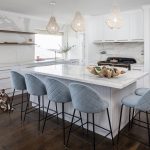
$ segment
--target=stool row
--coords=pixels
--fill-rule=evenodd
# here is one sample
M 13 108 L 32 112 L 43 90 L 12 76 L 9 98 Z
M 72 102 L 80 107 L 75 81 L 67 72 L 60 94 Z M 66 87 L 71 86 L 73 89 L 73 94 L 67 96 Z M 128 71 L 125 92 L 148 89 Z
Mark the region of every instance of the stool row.
M 63 139 L 64 146 L 68 146 L 69 141 L 70 137 L 70 133 L 72 132 L 72 127 L 75 122 L 80 121 L 82 129 L 85 124 L 87 124 L 87 131 L 88 129 L 88 125 L 91 123 L 93 128 L 93 149 L 95 150 L 95 125 L 103 129 L 109 133 L 107 135 L 111 134 L 112 142 L 114 146 L 114 141 L 110 118 L 109 113 L 109 109 L 108 111 L 109 106 L 108 102 L 102 99 L 98 93 L 90 87 L 86 85 L 77 83 L 72 83 L 67 86 L 59 80 L 51 78 L 46 77 L 42 80 L 35 75 L 31 74 L 27 74 L 23 75 L 15 71 L 11 71 L 11 75 L 12 87 L 14 89 L 12 98 L 11 107 L 14 107 L 13 102 L 16 89 L 22 91 L 22 98 L 21 102 L 16 105 L 21 104 L 21 121 L 25 121 L 27 114 L 33 111 L 38 107 L 38 131 L 42 130 L 41 129 L 41 121 L 45 120 L 42 129 L 43 134 L 45 126 L 47 120 L 54 117 L 58 117 L 61 113 L 62 117 Z M 147 119 L 147 127 L 148 131 L 149 143 L 150 145 L 150 134 L 149 125 L 148 112 L 150 109 L 150 89 L 137 89 L 134 94 L 123 98 L 120 116 L 118 135 L 118 142 L 120 133 L 122 114 L 123 110 L 123 106 L 129 107 L 129 126 L 132 126 L 135 115 L 135 110 L 139 112 L 145 112 Z M 66 136 L 65 115 L 66 113 L 64 109 L 64 105 L 69 102 L 73 102 L 72 103 L 74 109 L 70 126 L 67 138 Z M 106 109 L 108 119 L 109 129 L 106 129 L 95 124 L 95 114 L 105 111 Z M 38 102 L 36 106 L 30 106 L 30 95 L 38 96 Z M 47 106 L 46 115 L 44 111 L 45 107 L 44 102 L 44 95 L 47 95 L 49 101 Z M 49 114 L 50 106 L 51 102 L 54 102 L 56 108 L 51 115 Z M 23 106 L 25 102 L 23 97 L 24 95 L 24 91 L 27 91 L 27 104 L 24 111 L 23 109 Z M 87 122 L 83 124 L 82 117 L 82 113 L 87 113 Z M 62 113 L 58 112 L 57 104 L 60 103 L 62 107 Z M 78 121 L 74 121 L 76 111 L 80 112 L 79 113 Z M 92 114 L 92 121 L 93 122 L 89 122 L 89 114 Z M 43 113 L 43 117 L 41 119 L 41 108 Z M 131 115 L 131 109 L 133 109 L 132 116 Z M 42 106 L 41 103 L 41 96 L 42 98 Z M 23 111 L 25 113 L 23 118 Z

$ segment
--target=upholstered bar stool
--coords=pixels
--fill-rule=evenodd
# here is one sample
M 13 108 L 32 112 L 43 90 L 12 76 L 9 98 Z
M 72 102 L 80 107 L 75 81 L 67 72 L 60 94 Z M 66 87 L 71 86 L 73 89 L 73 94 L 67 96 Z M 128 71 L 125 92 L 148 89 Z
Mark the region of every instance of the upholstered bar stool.
M 94 90 L 90 87 L 82 84 L 76 83 L 71 83 L 69 86 L 70 91 L 72 100 L 73 108 L 74 106 L 74 111 L 71 123 L 71 126 L 69 132 L 67 141 L 66 146 L 68 146 L 69 139 L 70 137 L 70 133 L 71 133 L 74 120 L 75 111 L 77 110 L 81 113 L 92 114 L 92 124 L 91 122 L 87 122 L 88 124 L 91 123 L 93 126 L 93 149 L 95 150 L 95 126 L 100 127 L 102 129 L 103 129 L 108 132 L 107 137 L 110 133 L 111 135 L 113 145 L 114 143 L 112 129 L 109 114 L 109 109 L 108 111 L 109 103 L 101 99 L 100 95 Z M 96 113 L 100 113 L 106 110 L 107 112 L 108 120 L 109 128 L 110 128 L 109 130 L 99 126 L 95 124 L 95 115 Z M 85 125 L 85 122 L 84 124 L 81 125 Z
M 49 102 L 48 104 L 46 116 L 44 121 L 42 133 L 44 131 L 45 123 L 46 125 L 46 120 L 47 120 L 55 116 L 59 117 L 57 116 L 61 114 L 62 114 L 63 130 L 63 142 L 65 146 L 65 143 L 65 117 L 64 104 L 70 102 L 71 102 L 71 98 L 70 94 L 69 89 L 65 84 L 58 80 L 50 78 L 46 78 L 45 83 L 46 88 L 47 92 L 47 94 Z M 62 105 L 62 112 L 60 113 L 58 113 L 57 109 L 56 112 L 52 117 L 51 113 L 50 116 L 48 111 L 49 111 L 51 101 L 52 102 L 57 103 L 61 103 Z
M 26 85 L 24 76 L 19 73 L 15 71 L 11 71 L 10 74 L 11 72 L 11 83 L 13 90 L 14 88 L 12 98 L 10 106 L 10 112 L 12 108 L 17 105 L 21 105 L 21 122 L 23 118 L 23 103 L 27 101 L 22 100 L 24 99 L 23 95 L 24 97 L 24 92 L 26 89 Z M 22 97 L 21 95 L 22 99 L 21 97 L 21 102 L 14 104 L 13 104 L 15 92 L 17 90 L 22 91 L 22 95 L 21 93 Z
M 149 88 L 138 88 L 135 90 L 135 94 L 141 96 L 143 96 L 146 92 L 150 90 Z M 141 118 L 141 112 L 139 110 L 139 121 Z
M 41 108 L 42 108 L 44 112 L 44 103 L 42 107 L 41 105 L 41 97 L 47 94 L 46 91 L 45 85 L 44 85 L 42 81 L 33 75 L 31 74 L 25 74 L 25 78 L 27 89 L 28 94 L 30 95 L 37 96 L 38 98 L 38 104 L 34 107 L 35 109 L 33 110 L 36 110 L 38 105 L 38 111 L 39 111 L 38 118 L 38 129 L 40 132 L 40 124 L 41 120 L 44 120 L 41 117 Z M 26 115 L 27 114 L 34 111 L 32 110 L 33 108 L 32 106 L 30 109 L 29 105 L 30 101 L 30 97 L 28 97 L 28 100 L 26 108 L 24 117 L 24 121 L 25 121 Z
M 135 90 L 135 94 L 141 96 L 142 96 L 147 92 L 150 90 L 149 88 L 138 88 Z
M 132 118 L 130 118 L 130 114 L 129 112 L 129 128 L 130 126 L 130 119 L 131 119 L 132 120 L 132 124 L 136 124 L 135 125 L 137 124 L 133 122 L 134 120 L 134 118 L 137 122 L 138 121 L 146 125 L 147 125 L 149 146 L 150 146 L 150 129 L 149 125 L 150 125 L 148 117 L 148 113 L 150 110 L 150 90 L 148 90 L 143 96 L 139 96 L 134 94 L 128 96 L 122 99 L 122 103 L 120 117 L 119 125 L 118 134 L 118 142 L 119 140 L 120 132 L 122 116 L 123 108 L 125 106 L 129 108 L 130 109 L 128 110 L 133 109 L 133 111 Z M 136 110 L 142 112 L 144 112 L 146 115 L 146 122 L 145 122 L 135 119 L 135 116 L 137 115 L 134 116 L 135 109 Z M 140 125 L 141 127 L 145 128 L 144 126 Z

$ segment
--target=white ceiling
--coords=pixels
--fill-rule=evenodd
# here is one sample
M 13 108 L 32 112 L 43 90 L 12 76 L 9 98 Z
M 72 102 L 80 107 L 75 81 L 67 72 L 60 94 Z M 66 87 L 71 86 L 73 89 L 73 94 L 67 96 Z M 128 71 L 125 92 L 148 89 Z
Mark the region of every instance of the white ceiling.
M 110 11 L 112 4 L 114 0 L 55 0 L 57 4 L 56 3 L 55 11 L 55 15 L 61 15 L 59 16 L 65 15 L 72 14 L 77 10 L 81 11 L 84 15 L 95 15 L 107 13 Z M 24 13 L 23 14 L 46 18 L 50 16 L 50 8 L 49 4 L 51 0 L 0 0 L 0 9 L 3 10 L 20 13 Z M 141 5 L 150 4 L 150 0 L 118 0 L 122 11 L 140 8 L 143 6 Z

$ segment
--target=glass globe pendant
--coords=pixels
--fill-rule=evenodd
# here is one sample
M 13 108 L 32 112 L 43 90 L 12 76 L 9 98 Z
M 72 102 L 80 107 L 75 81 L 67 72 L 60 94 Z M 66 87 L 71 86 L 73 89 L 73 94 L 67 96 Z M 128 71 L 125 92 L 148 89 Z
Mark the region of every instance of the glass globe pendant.
M 46 27 L 47 31 L 51 34 L 57 34 L 59 31 L 59 25 L 58 25 L 54 16 L 51 16 L 49 21 Z
M 110 29 L 120 29 L 123 25 L 123 17 L 121 15 L 120 9 L 118 5 L 114 5 L 111 13 L 109 17 L 107 18 L 106 23 Z
M 85 30 L 85 26 L 84 19 L 80 12 L 76 12 L 75 15 L 75 16 L 73 20 L 71 25 L 72 29 L 76 32 L 84 32 Z

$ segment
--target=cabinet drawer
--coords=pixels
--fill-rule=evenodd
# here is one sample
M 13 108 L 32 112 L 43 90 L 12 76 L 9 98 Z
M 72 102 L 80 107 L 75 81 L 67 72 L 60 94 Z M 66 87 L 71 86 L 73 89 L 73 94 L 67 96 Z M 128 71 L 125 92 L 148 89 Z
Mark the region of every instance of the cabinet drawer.
M 10 78 L 10 71 L 4 72 L 5 71 L 1 71 L 0 74 L 0 80 L 4 78 Z
M 0 89 L 7 89 L 11 88 L 11 83 L 10 79 L 11 78 L 7 79 L 0 80 Z
M 144 67 L 142 66 L 131 66 L 131 70 L 142 71 L 144 71 Z

